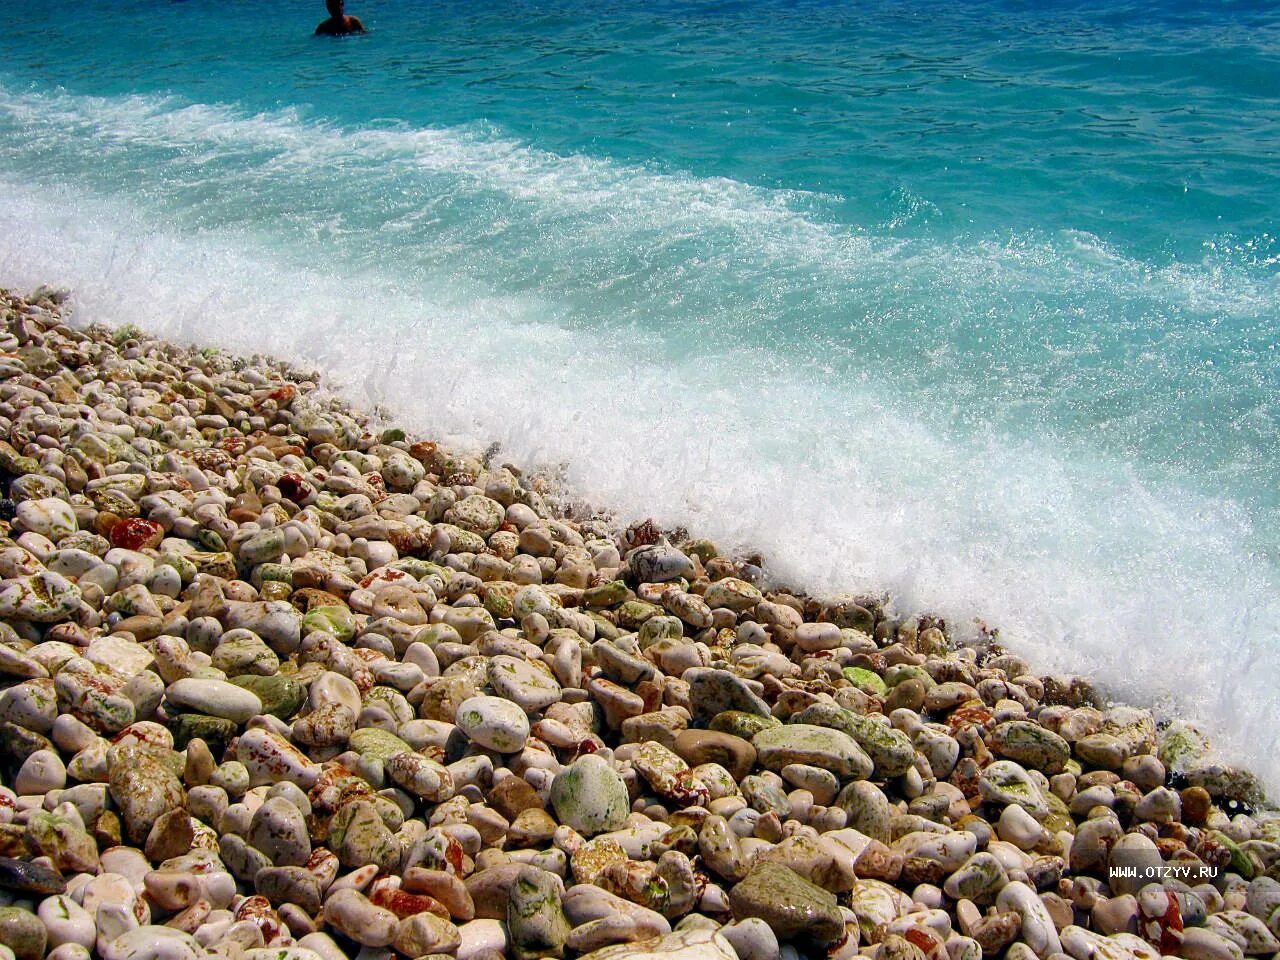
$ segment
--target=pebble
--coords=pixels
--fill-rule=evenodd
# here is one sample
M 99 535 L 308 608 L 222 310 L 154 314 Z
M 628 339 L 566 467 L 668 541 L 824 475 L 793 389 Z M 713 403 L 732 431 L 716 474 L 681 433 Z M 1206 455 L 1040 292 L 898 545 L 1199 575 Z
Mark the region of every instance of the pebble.
M 759 731 L 752 740 L 759 762 L 768 769 L 779 770 L 790 764 L 808 764 L 828 770 L 841 779 L 866 779 L 873 771 L 872 761 L 853 738 L 835 729 L 800 723 L 794 723 Z
M 736 781 L 740 781 L 748 775 L 755 764 L 757 757 L 756 749 L 749 740 L 731 734 L 710 730 L 683 730 L 674 737 L 671 749 L 691 766 L 697 766 L 704 763 L 717 763 L 729 770 Z
M 47 942 L 47 934 L 44 926 L 35 913 L 15 906 L 0 906 L 0 944 L 9 949 L 18 960 L 41 960 L 45 953 Z
M 523 708 L 507 699 L 497 696 L 482 695 L 468 698 L 459 704 L 455 718 L 460 731 L 477 744 L 500 753 L 515 753 L 523 748 L 530 734 L 530 722 Z
M 488 960 L 493 957 L 504 956 L 508 941 L 505 925 L 500 922 L 492 919 L 477 919 L 461 925 L 458 929 L 460 940 L 456 955 L 461 960 Z
M 663 583 L 690 577 L 694 572 L 693 562 L 686 554 L 668 545 L 655 545 L 640 546 L 627 556 L 628 569 L 637 581 L 643 583 Z
M 303 812 L 293 803 L 280 797 L 269 798 L 254 811 L 246 839 L 277 866 L 300 866 L 307 863 L 311 854 L 311 846 Z
M 627 786 L 621 777 L 605 759 L 594 754 L 588 754 L 575 761 L 556 776 L 552 784 L 550 798 L 559 821 L 586 836 L 619 829 L 625 823 L 630 807 Z
M 110 941 L 108 945 L 100 951 L 102 960 L 200 960 L 205 956 L 203 948 L 192 936 L 182 931 L 162 926 L 143 926 L 123 933 Z
M 70 504 L 55 497 L 47 497 L 25 500 L 17 505 L 15 513 L 15 523 L 24 530 L 35 533 L 55 543 L 78 530 L 78 524 L 75 513 Z
M 992 763 L 980 775 L 978 785 L 982 797 L 990 802 L 1002 805 L 1016 804 L 1023 807 L 1033 816 L 1040 818 L 1048 814 L 1049 808 L 1041 790 L 1025 768 L 1012 761 L 1005 760 Z
M 729 943 L 740 960 L 778 960 L 780 949 L 777 936 L 767 922 L 757 917 L 751 917 L 724 925 L 719 932 Z
M 461 945 L 462 939 L 458 928 L 449 922 L 429 913 L 421 913 L 402 919 L 399 924 L 392 944 L 396 951 L 408 957 L 454 954 Z
M 780 939 L 788 939 L 800 935 L 817 943 L 830 943 L 844 935 L 844 922 L 833 894 L 811 883 L 781 864 L 763 863 L 752 870 L 729 894 L 735 920 L 757 917 L 765 921 Z
M 511 945 L 518 960 L 533 960 L 538 957 L 561 955 L 570 928 L 562 907 L 563 885 L 558 877 L 544 870 L 529 866 L 523 868 L 512 883 L 507 903 L 506 920 Z
M 659 937 L 605 947 L 586 954 L 580 960 L 748 960 L 738 954 L 729 940 L 714 929 L 695 928 L 675 932 Z
M 45 571 L 31 576 L 7 581 L 0 588 L 0 617 L 46 624 L 50 624 L 65 620 L 78 610 L 82 600 L 79 588 L 61 575 L 49 571 Z
M 91 951 L 95 945 L 97 933 L 93 917 L 71 897 L 66 895 L 56 895 L 43 900 L 39 906 L 37 914 L 47 933 L 47 944 L 50 949 L 67 944 L 77 944 Z
M 185 801 L 185 792 L 177 776 L 168 766 L 144 753 L 137 753 L 124 762 L 113 764 L 110 771 L 109 789 L 112 798 L 120 811 L 128 837 L 136 843 L 144 842 L 153 824 L 164 814 L 183 805 Z
M 12 892 L 44 896 L 60 894 L 66 889 L 66 883 L 61 874 L 40 863 L 11 858 L 0 858 L 0 889 Z
M 198 713 L 219 717 L 241 725 L 262 712 L 262 702 L 252 691 L 221 680 L 209 679 L 183 678 L 169 685 L 165 691 L 166 697 L 175 704 Z
M 52 791 L 62 789 L 66 784 L 67 770 L 56 750 L 37 750 L 28 756 L 19 769 L 13 781 L 13 790 L 21 796 L 43 795 Z
M 1204 928 L 1191 927 L 1184 931 L 1179 946 L 1179 955 L 1187 960 L 1242 960 L 1245 954 L 1239 945 L 1228 938 Z
M 359 891 L 352 889 L 344 889 L 331 894 L 324 904 L 324 918 L 335 930 L 364 947 L 383 947 L 392 944 L 399 929 L 399 919 L 391 911 L 375 906 Z
M 401 863 L 401 850 L 395 834 L 387 825 L 378 808 L 367 800 L 354 800 L 341 807 L 330 824 L 328 840 L 330 847 L 344 866 L 356 868 L 372 864 L 389 871 L 395 870 Z
M 1007 881 L 1007 872 L 998 858 L 989 852 L 984 851 L 973 854 L 958 868 L 947 877 L 943 889 L 946 894 L 956 900 L 967 900 L 979 902 L 991 902 L 999 890 Z
M 994 752 L 1009 759 L 1050 775 L 1062 772 L 1070 758 L 1071 747 L 1061 736 L 1033 722 L 1017 720 L 999 724 L 989 734 L 989 744 Z
M 730 711 L 735 711 L 766 717 L 772 716 L 767 703 L 750 689 L 743 679 L 726 670 L 706 668 L 693 668 L 685 671 L 682 679 L 690 686 L 690 702 L 695 720 L 706 722 L 718 715 Z
M 1051 953 L 1062 953 L 1062 946 L 1055 927 L 1044 904 L 1033 889 L 1020 881 L 1011 881 L 1002 888 L 995 902 L 998 909 L 1017 913 L 1022 918 L 1021 935 L 1024 942 L 1040 957 L 1048 957 Z
M 525 660 L 513 656 L 500 655 L 490 658 L 488 676 L 489 682 L 497 696 L 518 705 L 525 711 L 530 713 L 544 709 L 561 699 L 561 688 L 548 669 L 541 669 Z

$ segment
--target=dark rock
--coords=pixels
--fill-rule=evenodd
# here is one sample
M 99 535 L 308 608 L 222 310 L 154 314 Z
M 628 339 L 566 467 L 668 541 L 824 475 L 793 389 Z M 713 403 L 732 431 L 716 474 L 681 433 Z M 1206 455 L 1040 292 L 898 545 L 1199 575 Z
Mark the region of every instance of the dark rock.
M 45 896 L 56 895 L 65 892 L 66 882 L 62 875 L 56 871 L 41 865 L 22 860 L 9 858 L 0 858 L 0 888 L 16 892 L 34 894 Z
M 734 887 L 730 894 L 730 902 L 734 917 L 737 921 L 755 916 L 765 920 L 780 940 L 801 937 L 820 943 L 830 943 L 845 935 L 844 923 L 835 895 L 806 880 L 787 867 L 774 863 L 762 863 L 752 869 L 745 879 Z

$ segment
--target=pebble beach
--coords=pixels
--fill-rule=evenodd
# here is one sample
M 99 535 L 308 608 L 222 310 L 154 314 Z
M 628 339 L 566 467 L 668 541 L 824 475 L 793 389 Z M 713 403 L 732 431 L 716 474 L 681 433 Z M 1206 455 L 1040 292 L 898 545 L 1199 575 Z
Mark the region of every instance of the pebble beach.
M 65 291 L 44 287 L 27 296 L 0 292 L 0 887 L 0 957 L 21 960 L 390 960 L 394 958 L 656 960 L 1156 960 L 1232 960 L 1280 955 L 1280 825 L 1254 776 L 1217 758 L 1195 723 L 1105 701 L 1090 678 L 1047 674 L 987 633 L 967 646 L 926 610 L 905 616 L 882 597 L 821 598 L 779 588 L 762 559 L 721 555 L 714 542 L 640 518 L 594 514 L 563 498 L 552 478 L 503 461 L 501 449 L 456 450 L 375 422 L 322 389 L 318 375 L 277 360 L 181 346 L 132 327 L 78 326 Z

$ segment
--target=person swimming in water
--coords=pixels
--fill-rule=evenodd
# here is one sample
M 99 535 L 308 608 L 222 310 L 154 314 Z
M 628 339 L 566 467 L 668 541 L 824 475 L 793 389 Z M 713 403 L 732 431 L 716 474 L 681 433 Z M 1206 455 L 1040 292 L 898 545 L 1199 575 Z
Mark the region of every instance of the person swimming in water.
M 326 0 L 326 8 L 330 15 L 329 19 L 320 23 L 315 30 L 315 35 L 339 36 L 355 33 L 363 33 L 367 31 L 358 17 L 345 15 L 344 10 L 344 0 Z

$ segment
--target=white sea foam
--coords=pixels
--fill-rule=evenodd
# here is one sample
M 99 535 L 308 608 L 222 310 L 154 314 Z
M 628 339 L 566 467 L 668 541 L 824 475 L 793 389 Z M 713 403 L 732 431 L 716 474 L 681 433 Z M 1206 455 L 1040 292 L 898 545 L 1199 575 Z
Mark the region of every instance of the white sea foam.
M 1174 706 L 1204 721 L 1231 755 L 1250 762 L 1280 788 L 1280 709 L 1274 669 L 1280 601 L 1271 530 L 1255 504 L 1196 485 L 1185 462 L 1165 470 L 1114 455 L 1143 443 L 1153 419 L 1178 415 L 1177 397 L 1150 391 L 1156 411 L 1124 406 L 1181 346 L 1160 340 L 1161 312 L 1210 311 L 1245 332 L 1276 308 L 1275 286 L 1218 266 L 1146 266 L 1085 235 L 942 244 L 855 232 L 811 212 L 823 199 L 541 152 L 484 130 L 333 130 L 288 113 L 246 118 L 224 108 L 145 98 L 104 99 L 0 93 L 0 282 L 21 288 L 52 281 L 74 287 L 80 319 L 136 323 L 171 337 L 286 355 L 327 369 L 359 402 L 384 404 L 412 427 L 482 445 L 497 439 L 515 460 L 566 464 L 571 486 L 622 515 L 688 524 L 732 546 L 764 550 L 775 577 L 822 593 L 891 590 L 901 611 L 932 609 L 963 625 L 980 615 L 1040 665 L 1102 677 L 1119 696 Z M 1141 372 L 1128 378 L 1123 364 L 1092 375 L 1081 356 L 1129 350 Z M 1140 304 L 1111 324 L 1088 321 L 1105 303 Z M 1274 382 L 1254 430 L 1273 430 Z M 1121 381 L 1105 412 L 1091 405 L 1111 377 Z

